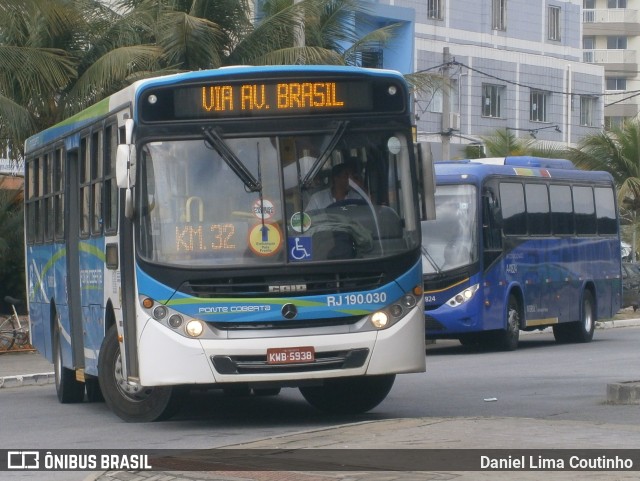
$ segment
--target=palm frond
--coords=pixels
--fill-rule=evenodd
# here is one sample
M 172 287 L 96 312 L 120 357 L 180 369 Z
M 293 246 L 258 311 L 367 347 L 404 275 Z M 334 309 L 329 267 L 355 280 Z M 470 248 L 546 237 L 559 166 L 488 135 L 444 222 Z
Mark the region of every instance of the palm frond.
M 76 82 L 66 98 L 68 105 L 64 114 L 69 115 L 80 110 L 89 104 L 106 96 L 124 86 L 125 79 L 138 70 L 149 70 L 149 66 L 157 62 L 163 52 L 158 46 L 146 45 L 137 45 L 139 46 L 123 47 L 112 50 L 96 61 Z

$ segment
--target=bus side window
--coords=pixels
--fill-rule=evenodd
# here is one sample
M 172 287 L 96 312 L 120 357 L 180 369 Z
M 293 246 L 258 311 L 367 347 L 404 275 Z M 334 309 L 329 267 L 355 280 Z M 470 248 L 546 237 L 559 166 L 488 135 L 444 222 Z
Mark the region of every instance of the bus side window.
M 502 249 L 502 239 L 500 229 L 500 210 L 497 198 L 491 189 L 485 189 L 482 198 L 482 222 L 484 249 L 493 251 Z

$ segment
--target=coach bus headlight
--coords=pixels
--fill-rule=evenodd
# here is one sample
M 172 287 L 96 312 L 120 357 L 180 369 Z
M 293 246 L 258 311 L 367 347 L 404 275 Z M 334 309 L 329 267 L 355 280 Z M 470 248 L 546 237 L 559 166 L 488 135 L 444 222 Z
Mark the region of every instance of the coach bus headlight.
M 456 307 L 467 302 L 472 299 L 479 287 L 479 284 L 475 284 L 460 292 L 445 303 L 451 307 Z
M 185 331 L 189 336 L 193 337 L 197 337 L 201 335 L 204 331 L 204 327 L 201 321 L 197 320 L 190 320 L 185 327 Z
M 382 311 L 376 311 L 371 317 L 371 322 L 376 328 L 381 329 L 385 328 L 387 325 L 389 321 L 389 319 L 386 313 Z

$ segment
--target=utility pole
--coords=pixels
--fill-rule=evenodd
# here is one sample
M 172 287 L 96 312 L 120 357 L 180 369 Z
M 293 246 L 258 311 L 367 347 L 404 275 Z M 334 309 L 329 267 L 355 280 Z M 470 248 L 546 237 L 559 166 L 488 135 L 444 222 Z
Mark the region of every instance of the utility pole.
M 451 137 L 450 122 L 450 83 L 449 76 L 450 64 L 449 66 L 450 56 L 449 47 L 443 47 L 443 96 L 442 119 L 441 141 L 442 145 L 442 160 L 450 160 L 450 141 Z

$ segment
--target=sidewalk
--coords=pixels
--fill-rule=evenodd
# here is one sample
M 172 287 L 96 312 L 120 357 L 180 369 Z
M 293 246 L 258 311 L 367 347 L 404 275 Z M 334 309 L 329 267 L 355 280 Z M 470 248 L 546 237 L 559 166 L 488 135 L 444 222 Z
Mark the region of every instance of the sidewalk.
M 606 481 L 639 479 L 640 453 L 636 450 L 640 443 L 640 426 L 540 419 L 493 417 L 467 417 L 445 418 L 426 417 L 402 419 L 388 419 L 347 424 L 273 437 L 237 445 L 224 446 L 223 449 L 246 450 L 248 455 L 255 455 L 255 450 L 265 450 L 255 458 L 265 466 L 264 457 L 292 456 L 292 471 L 231 471 L 233 464 L 219 464 L 220 449 L 179 452 L 152 462 L 162 471 L 112 471 L 87 473 L 84 481 L 408 481 L 431 480 L 481 481 L 500 480 L 532 480 L 571 481 L 576 479 Z M 575 450 L 597 450 L 596 456 L 608 449 L 635 450 L 633 471 L 557 471 L 539 470 L 483 471 L 423 470 L 393 471 L 367 470 L 368 462 L 345 465 L 345 451 L 350 449 L 357 453 L 372 453 L 380 459 L 381 453 L 392 465 L 403 452 L 413 450 L 448 450 L 440 454 L 430 451 L 419 453 L 425 456 L 466 456 L 467 467 L 470 456 L 480 457 L 487 449 L 498 450 L 531 449 L 527 456 L 561 456 L 557 450 L 568 448 Z M 10 352 L 0 355 L 0 388 L 5 388 L 53 383 L 53 365 L 39 354 L 31 352 Z M 333 463 L 335 470 L 317 471 L 303 468 L 296 456 L 318 456 L 317 461 Z M 640 318 L 599 323 L 598 329 L 640 325 Z M 456 460 L 447 465 L 461 466 Z M 465 453 L 464 449 L 477 450 Z

